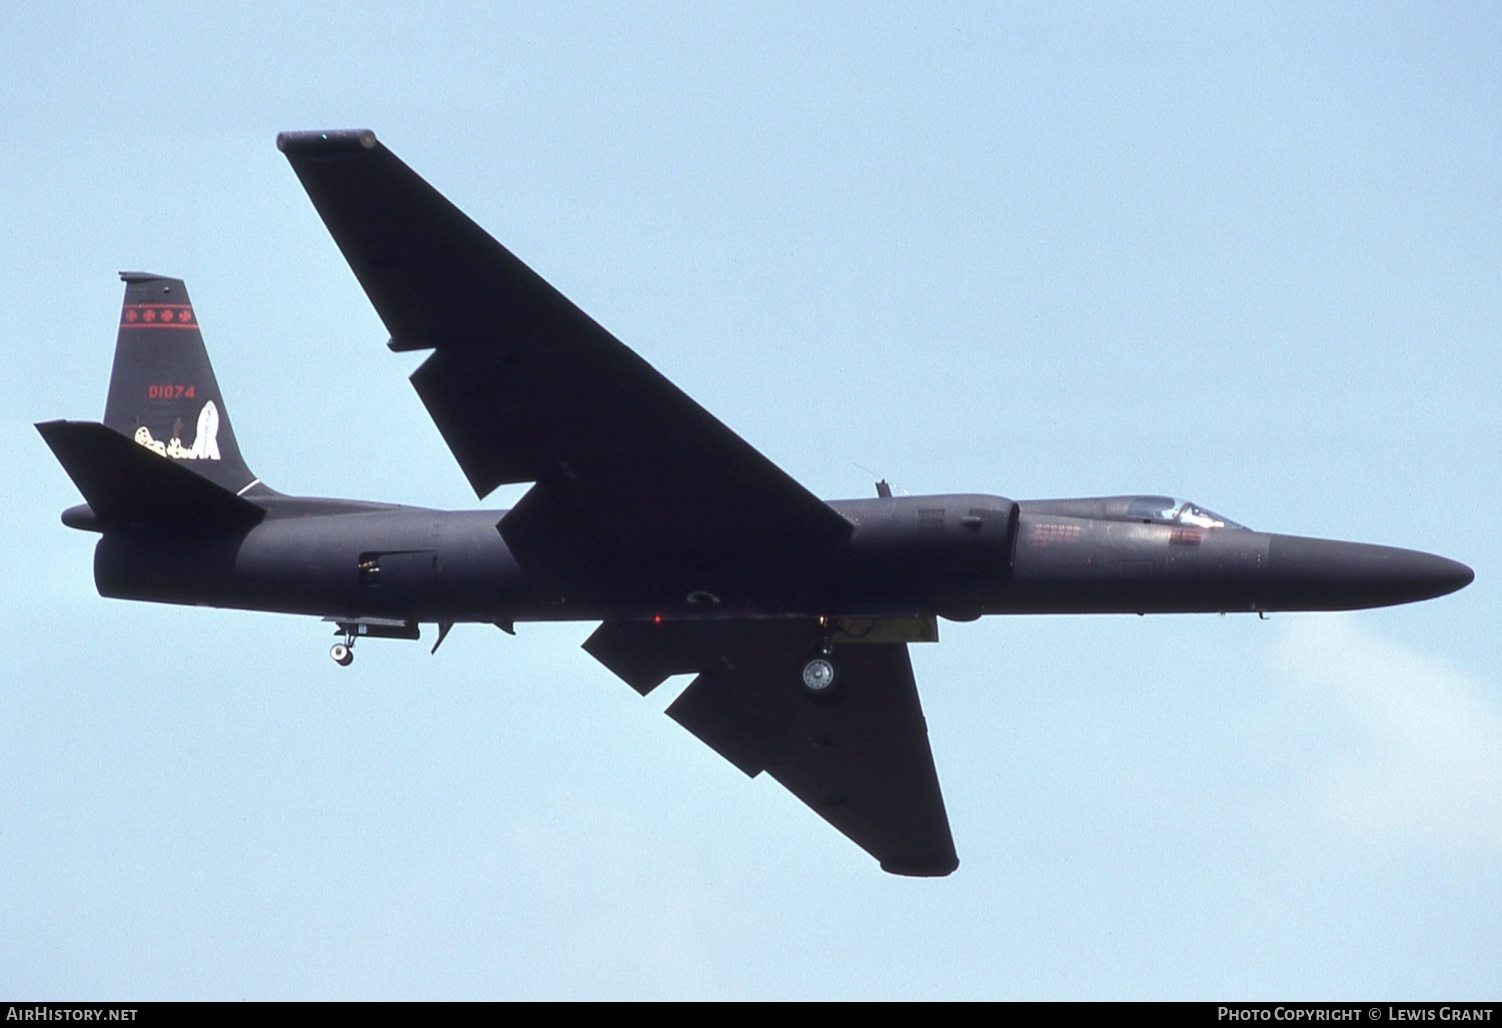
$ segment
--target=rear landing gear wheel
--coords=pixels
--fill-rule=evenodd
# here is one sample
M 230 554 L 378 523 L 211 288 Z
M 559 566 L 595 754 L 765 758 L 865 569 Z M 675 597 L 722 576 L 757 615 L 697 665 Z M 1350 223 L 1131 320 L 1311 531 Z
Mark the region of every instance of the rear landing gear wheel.
M 355 658 L 351 647 L 342 643 L 337 643 L 330 648 L 330 657 L 338 664 L 343 667 L 349 666 Z
M 817 699 L 827 699 L 834 695 L 837 678 L 835 664 L 826 656 L 818 656 L 806 663 L 802 671 L 802 681 L 805 689 L 810 696 Z

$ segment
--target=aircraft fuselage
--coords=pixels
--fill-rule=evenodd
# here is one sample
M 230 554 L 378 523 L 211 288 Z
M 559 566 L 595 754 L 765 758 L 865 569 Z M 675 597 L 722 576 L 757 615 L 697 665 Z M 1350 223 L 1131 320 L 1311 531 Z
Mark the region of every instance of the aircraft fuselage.
M 672 554 L 640 553 L 641 575 L 628 590 L 585 582 L 560 593 L 546 575 L 530 575 L 496 528 L 506 510 L 447 511 L 332 500 L 283 498 L 267 504 L 267 519 L 247 530 L 188 533 L 164 530 L 106 531 L 95 554 L 96 583 L 103 596 L 326 616 L 338 620 L 376 618 L 435 623 L 817 616 L 897 618 L 936 615 L 963 622 L 986 614 L 1247 612 L 1352 609 L 1409 602 L 1448 593 L 1472 580 L 1469 567 L 1412 550 L 1140 518 L 1084 516 L 1125 498 L 1023 501 L 975 493 L 830 501 L 830 506 L 855 525 L 847 542 L 793 559 L 720 562 L 701 571 Z

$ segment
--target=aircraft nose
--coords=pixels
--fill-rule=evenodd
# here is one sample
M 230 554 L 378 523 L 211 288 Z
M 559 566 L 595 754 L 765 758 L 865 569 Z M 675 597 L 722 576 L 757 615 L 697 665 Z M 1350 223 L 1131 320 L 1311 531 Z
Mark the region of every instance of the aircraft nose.
M 1465 564 L 1432 554 L 1393 547 L 1292 536 L 1274 536 L 1269 547 L 1268 576 L 1290 609 L 1354 609 L 1406 603 L 1443 596 L 1472 583 L 1475 572 Z

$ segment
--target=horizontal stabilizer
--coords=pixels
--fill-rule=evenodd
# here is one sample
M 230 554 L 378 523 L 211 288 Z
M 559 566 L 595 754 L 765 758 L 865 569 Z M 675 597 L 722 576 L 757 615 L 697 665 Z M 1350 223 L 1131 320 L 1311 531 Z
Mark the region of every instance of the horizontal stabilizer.
M 181 465 L 150 450 L 103 424 L 60 420 L 40 423 L 36 426 L 101 523 L 112 528 L 188 522 L 217 524 L 225 527 L 254 525 L 265 515 L 261 507 Z

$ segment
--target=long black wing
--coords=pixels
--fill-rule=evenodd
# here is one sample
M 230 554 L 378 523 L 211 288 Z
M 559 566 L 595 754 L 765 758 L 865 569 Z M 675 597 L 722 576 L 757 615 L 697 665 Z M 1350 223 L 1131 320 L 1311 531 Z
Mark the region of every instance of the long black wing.
M 906 645 L 900 643 L 835 645 L 838 692 L 829 700 L 814 700 L 803 692 L 799 675 L 820 638 L 816 623 L 801 618 L 772 621 L 669 622 L 606 622 L 585 642 L 585 649 L 644 695 L 671 674 L 698 673 L 697 677 L 666 712 L 750 777 L 766 771 L 831 824 L 880 861 L 884 870 L 904 875 L 939 876 L 950 874 L 958 864 Z
M 501 531 L 527 570 L 563 583 L 592 570 L 636 565 L 640 554 L 667 551 L 710 556 L 726 538 L 763 555 L 791 548 L 805 551 L 848 537 L 850 524 L 732 432 L 509 252 L 385 148 L 370 132 L 283 133 L 277 141 L 390 333 L 393 350 L 434 349 L 411 380 L 477 494 L 484 496 L 500 484 L 530 481 L 538 484 L 504 520 Z

